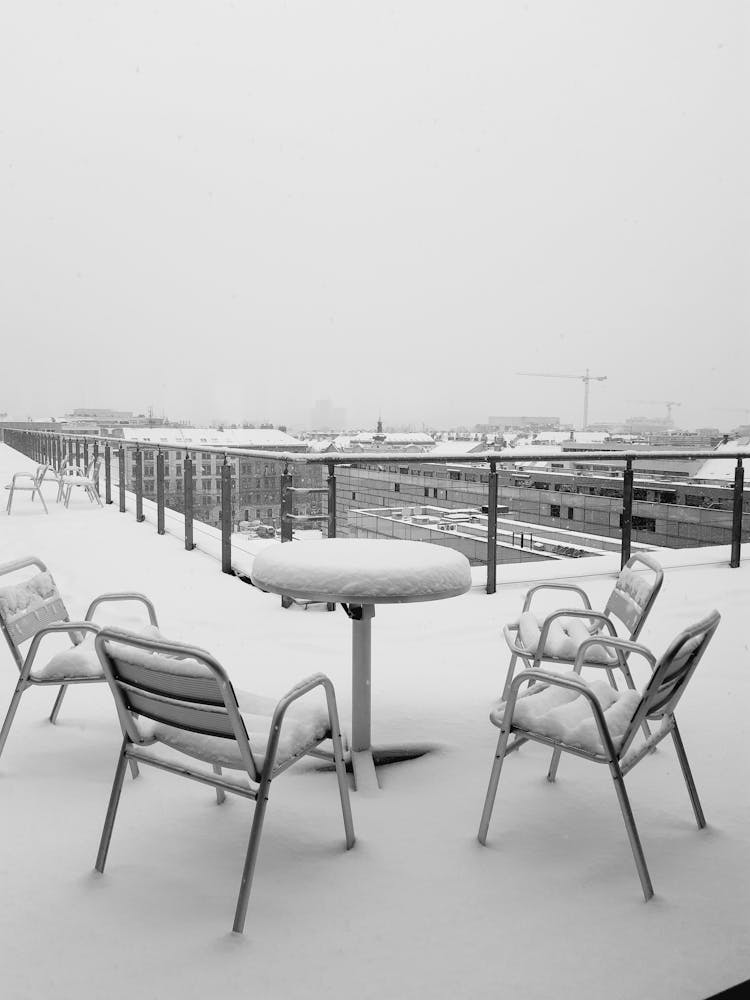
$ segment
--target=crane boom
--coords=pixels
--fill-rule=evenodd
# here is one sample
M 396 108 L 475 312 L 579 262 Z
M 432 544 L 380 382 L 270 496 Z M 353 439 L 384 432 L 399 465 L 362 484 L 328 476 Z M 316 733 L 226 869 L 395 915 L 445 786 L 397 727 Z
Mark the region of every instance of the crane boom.
M 607 380 L 607 376 L 591 376 L 588 367 L 584 375 L 576 375 L 553 373 L 525 372 L 517 372 L 516 375 L 539 377 L 559 378 L 581 380 L 584 384 L 584 399 L 583 422 L 583 430 L 587 429 L 588 425 L 588 406 L 590 381 L 603 381 Z

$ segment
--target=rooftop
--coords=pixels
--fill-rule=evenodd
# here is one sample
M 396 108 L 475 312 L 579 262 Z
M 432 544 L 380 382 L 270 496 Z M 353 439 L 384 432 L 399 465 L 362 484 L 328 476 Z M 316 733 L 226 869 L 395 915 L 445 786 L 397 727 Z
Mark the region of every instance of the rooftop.
M 645 904 L 606 769 L 566 758 L 556 786 L 545 782 L 548 753 L 532 744 L 510 758 L 503 772 L 487 849 L 475 839 L 497 735 L 487 719 L 508 665 L 500 626 L 518 615 L 527 586 L 540 579 L 580 579 L 596 604 L 603 604 L 618 567 L 618 555 L 498 568 L 498 593 L 484 593 L 484 570 L 477 567 L 471 592 L 445 602 L 379 606 L 373 628 L 373 742 L 424 742 L 435 747 L 426 757 L 380 769 L 381 793 L 351 795 L 357 844 L 345 852 L 334 775 L 312 760 L 295 766 L 273 790 L 243 938 L 229 933 L 253 807 L 237 798 L 218 808 L 211 790 L 145 768 L 136 783 L 127 778 L 104 877 L 94 876 L 93 866 L 121 737 L 111 696 L 104 684 L 70 690 L 56 727 L 46 721 L 54 693 L 32 688 L 24 697 L 0 764 L 2 911 L 0 962 L 5 996 L 202 998 L 215 994 L 291 1000 L 321 994 L 330 997 L 417 998 L 576 997 L 704 998 L 750 976 L 746 926 L 750 897 L 750 808 L 746 721 L 750 692 L 746 614 L 750 603 L 750 546 L 745 546 L 743 566 L 730 570 L 728 547 L 660 552 L 666 582 L 642 638 L 658 654 L 684 625 L 716 606 L 724 619 L 677 713 L 709 827 L 698 832 L 673 750 L 667 741 L 627 779 L 633 808 L 657 893 Z M 139 590 L 153 598 L 164 635 L 206 647 L 223 663 L 237 686 L 277 697 L 303 676 L 321 669 L 333 678 L 345 726 L 350 716 L 350 622 L 340 610 L 281 608 L 279 599 L 221 573 L 210 551 L 185 552 L 182 538 L 135 522 L 131 497 L 127 514 L 74 495 L 69 510 L 55 504 L 53 483 L 45 487 L 50 515 L 20 494 L 10 517 L 0 515 L 2 562 L 33 553 L 47 562 L 73 617 L 82 616 L 92 596 L 108 590 Z M 34 463 L 0 444 L 0 482 Z M 10 701 L 16 669 L 3 651 L 0 710 Z M 111 610 L 102 620 L 136 622 Z M 54 962 L 37 961 L 54 948 Z

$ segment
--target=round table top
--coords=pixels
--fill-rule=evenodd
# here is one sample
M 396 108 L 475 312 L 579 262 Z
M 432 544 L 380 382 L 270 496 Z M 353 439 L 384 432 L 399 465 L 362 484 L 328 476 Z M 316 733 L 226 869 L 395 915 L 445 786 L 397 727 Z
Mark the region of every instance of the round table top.
M 471 585 L 470 563 L 464 555 L 450 548 L 430 543 L 403 540 L 334 538 L 272 545 L 262 550 L 255 558 L 251 575 L 252 583 L 260 589 L 302 600 L 347 603 L 358 605 L 436 600 L 457 596 L 469 590 Z

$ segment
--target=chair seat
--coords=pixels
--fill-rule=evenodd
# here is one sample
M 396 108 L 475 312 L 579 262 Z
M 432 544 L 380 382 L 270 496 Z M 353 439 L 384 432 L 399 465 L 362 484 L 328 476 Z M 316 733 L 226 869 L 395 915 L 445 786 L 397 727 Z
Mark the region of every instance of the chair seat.
M 552 620 L 546 639 L 543 656 L 574 662 L 581 643 L 592 638 L 595 634 L 583 618 L 573 617 L 563 617 Z M 517 646 L 533 656 L 537 651 L 544 620 L 529 610 L 521 614 L 517 624 Z M 605 666 L 617 664 L 618 660 L 617 653 L 602 646 L 594 645 L 587 650 L 585 662 Z M 595 630 L 599 623 L 594 623 Z
M 58 683 L 86 678 L 94 680 L 104 680 L 103 671 L 94 647 L 94 635 L 87 635 L 82 642 L 56 654 L 45 664 L 41 666 L 33 665 L 30 674 L 30 680 L 38 682 L 53 682 Z
M 138 728 L 145 740 L 161 743 L 199 760 L 231 769 L 247 771 L 241 757 L 236 740 L 201 734 L 140 718 Z M 318 706 L 296 703 L 288 709 L 283 721 L 276 759 L 277 768 L 321 742 L 329 733 L 329 720 L 325 703 Z M 275 703 L 274 699 L 235 689 L 240 712 L 247 731 L 253 756 L 259 769 L 263 768 Z
M 591 707 L 585 697 L 575 691 L 566 688 L 536 684 L 518 694 L 512 720 L 513 726 L 531 735 L 537 734 L 592 753 L 606 755 Z M 618 691 L 603 680 L 582 681 L 580 675 L 570 671 L 560 675 L 584 684 L 594 694 L 602 708 L 615 750 L 619 751 L 629 726 L 642 699 L 641 692 L 630 690 Z M 490 719 L 497 727 L 501 726 L 505 710 L 505 702 L 501 701 L 491 712 Z

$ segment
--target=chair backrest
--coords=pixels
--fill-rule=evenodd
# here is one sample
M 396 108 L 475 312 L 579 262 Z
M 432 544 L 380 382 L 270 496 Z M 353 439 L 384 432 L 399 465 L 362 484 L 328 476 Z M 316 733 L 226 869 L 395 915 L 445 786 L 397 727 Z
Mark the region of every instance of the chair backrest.
M 85 477 L 92 480 L 97 478 L 103 460 L 102 456 L 97 455 L 90 460 L 85 473 Z
M 238 744 L 241 757 L 251 778 L 257 782 L 260 775 L 251 750 L 245 725 L 240 714 L 235 693 L 223 668 L 210 654 L 201 649 L 107 627 L 96 635 L 95 646 L 106 677 L 114 696 L 123 731 L 133 743 L 143 743 L 143 738 L 133 715 L 142 716 L 178 729 L 234 741 Z
M 641 702 L 630 724 L 622 745 L 624 751 L 646 719 L 659 720 L 672 714 L 718 626 L 721 617 L 718 611 L 714 610 L 694 625 L 681 632 L 670 644 L 658 662 L 649 681 L 643 691 Z
M 51 575 L 42 561 L 36 557 L 27 557 L 13 562 L 0 565 L 0 578 L 30 567 L 36 568 L 37 572 L 16 583 L 0 587 L 0 627 L 20 669 L 23 665 L 24 657 L 19 648 L 24 642 L 30 639 L 44 626 L 57 622 L 66 622 L 71 620 Z
M 663 583 L 663 570 L 657 561 L 648 554 L 639 553 L 630 557 L 620 573 L 604 610 L 605 614 L 618 618 L 629 631 L 629 638 L 632 642 L 637 638 L 643 626 Z M 649 572 L 637 569 L 639 564 L 645 567 Z
M 34 477 L 35 486 L 40 487 L 44 479 L 49 468 L 49 464 L 41 464 L 37 466 L 37 468 Z

